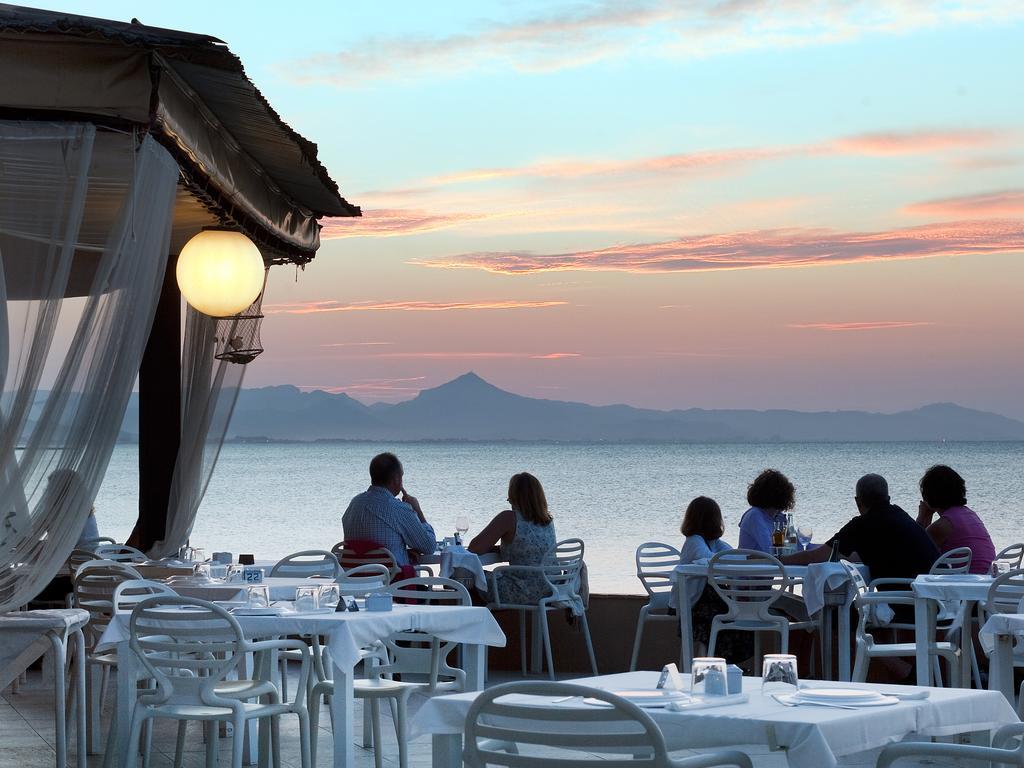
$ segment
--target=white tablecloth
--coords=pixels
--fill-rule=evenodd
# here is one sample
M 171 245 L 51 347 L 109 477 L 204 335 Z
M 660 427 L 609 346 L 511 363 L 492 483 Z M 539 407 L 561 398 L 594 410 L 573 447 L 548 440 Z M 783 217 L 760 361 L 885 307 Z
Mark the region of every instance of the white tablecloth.
M 933 574 L 927 574 L 916 577 L 912 584 L 913 591 L 918 595 L 943 602 L 958 603 L 964 599 L 980 602 L 985 600 L 993 580 L 992 576 L 973 574 L 955 574 L 951 575 Z
M 440 553 L 439 575 L 443 578 L 451 578 L 455 569 L 464 569 L 472 574 L 475 587 L 483 593 L 487 593 L 487 580 L 483 565 L 479 556 L 463 548 L 449 547 Z
M 1018 648 L 1024 640 L 1024 614 L 994 614 L 989 618 L 981 629 L 979 636 L 982 647 L 988 654 L 994 649 L 994 636 L 999 635 L 1009 635 L 1014 638 L 1015 656 L 1021 652 Z
M 236 616 L 246 636 L 252 638 L 315 634 L 326 636 L 332 657 L 338 666 L 353 667 L 358 663 L 360 649 L 383 639 L 394 632 L 408 630 L 429 632 L 446 641 L 504 647 L 505 637 L 489 610 L 479 607 L 408 605 L 396 604 L 391 612 L 370 612 L 318 614 L 289 613 L 283 616 Z M 128 638 L 129 612 L 121 612 L 110 623 L 100 639 L 99 649 L 109 648 Z M 175 622 L 176 626 L 188 626 L 187 622 Z
M 49 609 L 41 610 L 13 612 L 0 614 L 0 690 L 4 689 L 33 662 L 51 647 L 47 634 L 53 632 L 62 637 L 85 625 L 89 619 L 89 613 L 81 609 Z
M 803 566 L 795 565 L 785 565 L 785 572 L 791 579 L 802 580 L 802 595 L 809 615 L 813 616 L 824 607 L 827 593 L 836 591 L 846 585 L 845 602 L 852 598 L 853 585 L 842 564 L 827 562 Z M 691 606 L 698 598 L 706 583 L 707 562 L 680 565 L 675 568 L 676 573 L 685 577 L 686 587 Z M 678 600 L 677 591 L 674 586 L 670 605 L 678 609 Z M 867 574 L 866 566 L 858 565 L 862 572 Z
M 736 745 L 759 744 L 786 750 L 790 766 L 832 768 L 839 757 L 875 749 L 911 734 L 942 736 L 974 731 L 985 731 L 1019 721 L 1011 706 L 998 692 L 957 689 L 931 689 L 928 700 L 903 702 L 890 706 L 852 710 L 809 706 L 785 707 L 760 693 L 760 678 L 744 678 L 744 690 L 750 701 L 726 707 L 677 713 L 659 709 L 647 710 L 662 729 L 669 749 L 729 747 Z M 412 737 L 425 734 L 462 734 L 467 711 L 477 692 L 430 698 L 411 721 Z M 634 672 L 572 681 L 613 690 L 655 688 L 658 672 Z M 814 681 L 816 687 L 866 687 L 884 692 L 890 689 L 908 693 L 918 689 L 907 686 L 881 686 Z M 577 701 L 553 706 L 587 707 Z

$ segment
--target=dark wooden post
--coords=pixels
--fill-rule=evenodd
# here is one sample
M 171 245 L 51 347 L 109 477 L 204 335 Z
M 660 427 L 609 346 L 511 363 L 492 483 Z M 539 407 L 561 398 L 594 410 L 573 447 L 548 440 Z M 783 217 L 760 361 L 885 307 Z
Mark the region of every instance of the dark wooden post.
M 128 543 L 144 551 L 165 536 L 168 506 L 174 469 L 180 443 L 181 423 L 181 298 L 175 275 L 177 255 L 170 255 L 154 321 L 139 371 L 139 517 Z

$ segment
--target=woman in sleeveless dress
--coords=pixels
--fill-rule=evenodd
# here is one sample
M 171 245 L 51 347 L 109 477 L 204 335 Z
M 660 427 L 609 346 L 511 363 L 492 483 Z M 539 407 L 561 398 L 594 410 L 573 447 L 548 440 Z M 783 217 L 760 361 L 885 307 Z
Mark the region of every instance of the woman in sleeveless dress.
M 970 574 L 987 574 L 996 555 L 994 545 L 987 529 L 980 517 L 967 506 L 966 482 L 956 471 L 945 465 L 935 465 L 928 469 L 919 482 L 922 499 L 919 505 L 917 522 L 925 529 L 941 553 L 967 546 L 972 552 Z
M 525 472 L 514 475 L 510 480 L 508 491 L 509 509 L 498 514 L 469 544 L 469 550 L 477 554 L 487 553 L 500 543 L 501 556 L 511 565 L 537 566 L 543 563 L 545 554 L 553 548 L 556 542 L 555 529 L 542 486 L 534 475 Z M 506 571 L 497 580 L 498 598 L 502 603 L 535 604 L 550 591 L 542 574 L 518 574 Z

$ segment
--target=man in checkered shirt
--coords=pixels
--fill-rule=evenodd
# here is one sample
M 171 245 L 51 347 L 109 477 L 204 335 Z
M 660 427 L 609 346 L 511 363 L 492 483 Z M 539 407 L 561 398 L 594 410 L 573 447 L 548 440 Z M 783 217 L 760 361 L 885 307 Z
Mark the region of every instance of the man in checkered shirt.
M 424 516 L 417 499 L 406 493 L 403 484 L 403 466 L 394 453 L 383 453 L 374 457 L 370 464 L 371 485 L 368 490 L 355 496 L 350 503 L 343 517 L 344 536 L 346 541 L 373 541 L 393 552 L 399 566 L 410 565 L 409 551 L 425 554 L 432 554 L 436 548 L 435 532 Z M 402 499 L 395 498 L 401 493 Z

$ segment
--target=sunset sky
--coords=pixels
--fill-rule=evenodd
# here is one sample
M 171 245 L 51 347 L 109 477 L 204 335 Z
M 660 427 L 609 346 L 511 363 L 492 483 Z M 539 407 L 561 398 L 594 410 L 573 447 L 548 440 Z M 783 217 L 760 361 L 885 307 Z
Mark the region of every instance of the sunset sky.
M 946 400 L 1023 418 L 1024 154 L 1024 4 L 1020 0 L 836 2 L 733 0 L 714 2 L 585 2 L 139 3 L 62 1 L 44 7 L 207 33 L 223 38 L 285 121 L 319 145 L 321 160 L 365 218 L 325 221 L 323 248 L 307 270 L 272 269 L 263 337 L 267 350 L 248 370 L 247 387 L 286 383 L 347 393 L 365 401 L 397 401 L 472 369 L 502 388 L 531 396 L 658 407 L 855 408 L 890 411 Z

